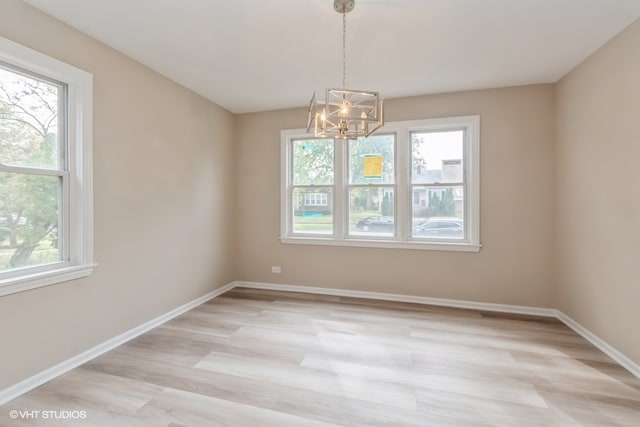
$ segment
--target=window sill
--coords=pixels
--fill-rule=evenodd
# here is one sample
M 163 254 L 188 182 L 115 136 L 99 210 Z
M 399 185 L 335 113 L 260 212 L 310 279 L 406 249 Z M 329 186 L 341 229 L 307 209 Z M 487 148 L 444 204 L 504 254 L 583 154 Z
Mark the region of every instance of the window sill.
M 85 264 L 79 266 L 65 267 L 53 270 L 6 279 L 0 281 L 0 296 L 12 294 L 55 284 L 72 280 L 84 277 L 91 275 L 94 269 L 97 264 Z
M 279 237 L 282 244 L 298 244 L 309 245 L 332 246 L 361 247 L 374 248 L 403 249 L 442 251 L 479 252 L 481 245 L 472 243 L 464 242 L 459 243 L 450 241 L 442 242 L 396 241 L 385 240 L 353 239 L 338 240 L 331 238 L 320 238 L 314 237 L 304 237 Z

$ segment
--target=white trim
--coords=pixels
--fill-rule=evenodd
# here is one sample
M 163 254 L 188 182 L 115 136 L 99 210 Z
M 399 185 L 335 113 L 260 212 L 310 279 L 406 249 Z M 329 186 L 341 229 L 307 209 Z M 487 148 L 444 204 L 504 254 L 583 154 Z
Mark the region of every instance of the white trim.
M 396 199 L 395 212 L 400 221 L 396 221 L 396 232 L 398 236 L 408 242 L 411 242 L 411 235 L 413 218 L 412 217 L 412 206 L 413 198 L 411 182 L 412 166 L 411 168 L 412 144 L 410 140 L 410 130 L 406 127 L 399 127 L 395 129 L 396 139 L 396 148 L 400 144 L 404 149 L 396 149 L 396 175 L 397 190 L 395 195 Z M 408 165 L 403 168 L 398 168 L 397 165 Z M 408 141 L 408 144 L 403 143 Z
M 92 125 L 93 115 L 93 77 L 90 73 L 0 36 L 0 61 L 28 72 L 35 73 L 66 85 L 65 144 L 64 151 L 66 158 L 60 170 L 39 172 L 35 173 L 64 177 L 62 196 L 60 203 L 62 211 L 60 237 L 62 244 L 62 262 L 0 272 L 0 296 L 88 276 L 92 273 L 96 265 L 93 260 L 93 210 L 92 159 L 93 131 Z M 12 170 L 33 173 L 29 168 L 3 168 Z
M 77 355 L 20 382 L 0 391 L 0 406 L 61 375 L 97 357 L 182 314 L 234 288 L 236 283 L 232 282 L 174 309 L 160 316 L 114 337 Z
M 237 281 L 228 284 L 128 331 L 121 334 L 69 359 L 5 389 L 0 391 L 0 406 L 41 385 L 105 353 L 150 330 L 193 308 L 237 287 L 327 295 L 374 299 L 478 310 L 557 318 L 635 376 L 640 379 L 640 366 L 613 347 L 589 331 L 574 320 L 560 311 L 555 309 L 448 299 L 363 291 L 258 282 Z
M 69 195 L 72 197 L 70 209 L 70 224 L 80 223 L 83 227 L 71 227 L 70 241 L 73 246 L 71 256 L 75 256 L 79 263 L 93 263 L 93 233 L 94 229 L 93 218 L 93 75 L 79 70 L 73 81 L 68 81 L 69 117 L 69 137 L 70 141 L 69 170 L 75 172 L 71 178 Z
M 280 170 L 281 174 L 280 211 L 280 235 L 285 236 L 289 234 L 289 228 L 291 214 L 288 209 L 290 205 L 289 199 L 291 198 L 289 185 L 291 170 L 291 163 L 287 158 L 290 154 L 290 149 L 288 148 L 289 140 L 297 136 L 294 132 L 283 130 L 281 132 L 281 155 L 280 153 L 281 161 Z
M 640 366 L 609 344 L 604 341 L 562 312 L 556 309 L 479 302 L 425 297 L 374 292 L 360 291 L 293 285 L 256 282 L 236 282 L 235 287 L 317 294 L 404 302 L 487 311 L 509 313 L 556 318 L 580 335 L 640 380 Z
M 557 318 L 600 350 L 635 376 L 640 379 L 640 365 L 634 362 L 618 350 L 594 334 L 567 315 L 558 310 Z
M 440 243 L 432 241 L 425 242 L 421 242 L 413 240 L 405 241 L 390 240 L 356 239 L 351 237 L 339 240 L 329 237 L 312 237 L 307 236 L 303 237 L 280 237 L 280 241 L 285 244 L 298 244 L 309 245 L 332 246 L 364 247 L 371 248 L 406 249 L 448 251 L 471 252 L 478 252 L 482 246 L 468 243 L 457 243 L 449 241 L 444 241 Z
M 92 264 L 82 265 L 56 269 L 32 274 L 24 275 L 4 280 L 0 282 L 0 296 L 7 295 L 46 286 L 77 279 L 91 275 L 97 264 L 93 263 Z
M 552 309 L 524 306 L 500 304 L 448 299 L 386 293 L 315 287 L 283 284 L 238 281 L 235 287 L 306 293 L 371 299 L 412 303 L 450 307 L 508 313 L 547 317 L 556 317 L 557 310 Z
M 471 138 L 470 143 L 466 144 L 466 148 L 470 151 L 470 155 L 465 158 L 471 160 L 467 170 L 470 175 L 464 179 L 468 186 L 464 201 L 468 212 L 468 223 L 470 238 L 471 242 L 480 245 L 480 150 L 480 116 L 472 116 L 468 125 L 466 138 Z
M 480 115 L 460 116 L 404 121 L 390 123 L 391 127 L 396 127 L 398 132 L 401 129 L 407 132 L 407 142 L 410 138 L 411 132 L 447 130 L 458 128 L 465 130 L 464 137 L 464 157 L 463 169 L 465 176 L 462 185 L 465 190 L 464 199 L 466 239 L 457 246 L 466 245 L 477 249 L 469 251 L 477 251 L 481 248 L 480 239 L 480 130 L 481 123 Z M 405 187 L 409 189 L 408 198 L 412 200 L 411 190 L 414 185 L 411 179 L 411 167 L 406 171 L 408 183 Z M 406 216 L 408 220 L 407 224 L 411 224 L 411 215 L 409 211 Z M 407 153 L 411 159 L 411 146 L 409 145 Z M 411 239 L 410 231 L 406 232 L 407 239 Z M 442 250 L 457 250 L 464 251 L 464 249 L 456 249 L 450 248 Z M 410 159 L 407 164 L 410 165 Z

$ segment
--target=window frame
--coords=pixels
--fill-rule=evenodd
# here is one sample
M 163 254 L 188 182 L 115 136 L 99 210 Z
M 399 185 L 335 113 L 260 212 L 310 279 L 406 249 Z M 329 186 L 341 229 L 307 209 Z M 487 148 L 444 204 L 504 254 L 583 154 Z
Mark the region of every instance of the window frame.
M 63 136 L 64 140 L 60 145 L 64 158 L 58 169 L 52 171 L 53 175 L 60 173 L 64 175 L 60 202 L 62 230 L 60 236 L 63 241 L 61 245 L 61 261 L 52 263 L 14 269 L 0 273 L 0 296 L 11 294 L 89 276 L 96 265 L 93 261 L 93 193 L 92 170 L 92 106 L 93 76 L 87 72 L 2 37 L 0 37 L 0 60 L 9 68 L 43 77 L 61 83 L 67 87 L 64 93 L 65 123 Z M 33 172 L 33 168 L 25 168 L 4 166 L 0 169 L 11 172 L 19 172 L 22 168 L 29 173 Z
M 284 244 L 297 244 L 343 246 L 450 251 L 477 252 L 481 249 L 480 238 L 480 115 L 475 115 L 406 121 L 388 122 L 381 133 L 395 133 L 395 233 L 394 237 L 362 236 L 348 235 L 348 190 L 350 186 L 348 182 L 348 150 L 346 142 L 341 140 L 334 140 L 334 188 L 333 223 L 334 233 L 330 235 L 316 235 L 291 233 L 292 215 L 291 181 L 293 157 L 291 141 L 302 139 L 316 139 L 304 129 L 286 129 L 281 131 L 281 220 L 280 241 Z M 411 174 L 411 133 L 446 131 L 464 129 L 463 154 L 463 163 L 464 219 L 465 235 L 464 239 L 441 239 L 415 238 L 411 236 L 413 189 Z
M 337 200 L 336 197 L 337 190 L 336 183 L 336 176 L 337 172 L 335 168 L 336 144 L 335 140 L 331 141 L 334 158 L 333 171 L 333 179 L 331 184 L 294 184 L 293 158 L 294 154 L 293 145 L 294 140 L 309 139 L 306 137 L 294 137 L 289 139 L 289 148 L 285 154 L 287 157 L 284 164 L 286 164 L 286 175 L 284 178 L 288 184 L 286 191 L 286 196 L 281 196 L 281 201 L 284 197 L 287 201 L 287 208 L 291 210 L 281 214 L 286 215 L 287 219 L 286 228 L 286 233 L 292 235 L 299 237 L 307 237 L 313 239 L 320 237 L 333 239 L 338 235 L 336 231 L 335 210 Z M 332 216 L 333 220 L 331 233 L 313 232 L 295 232 L 293 229 L 293 197 L 296 189 L 316 189 L 318 190 L 329 189 L 331 195 L 327 197 L 327 202 L 331 204 L 333 212 Z M 312 138 L 322 140 L 331 140 L 328 138 Z
M 360 183 L 354 184 L 350 183 L 350 177 L 349 173 L 350 169 L 350 145 L 351 140 L 339 141 L 344 143 L 344 156 L 345 160 L 344 169 L 344 181 L 345 194 L 344 194 L 346 209 L 344 216 L 345 223 L 343 240 L 393 242 L 398 239 L 398 225 L 396 206 L 397 208 L 398 178 L 397 162 L 398 148 L 398 136 L 396 132 L 390 131 L 385 130 L 375 134 L 375 136 L 392 135 L 393 139 L 393 145 L 392 143 L 394 162 L 393 179 L 393 183 L 374 183 L 368 184 Z M 394 212 L 393 218 L 394 222 L 393 232 L 391 234 L 383 233 L 379 235 L 368 235 L 356 233 L 352 233 L 349 229 L 350 213 L 350 208 L 349 203 L 351 190 L 355 188 L 369 188 L 392 189 L 394 196 L 393 200 Z

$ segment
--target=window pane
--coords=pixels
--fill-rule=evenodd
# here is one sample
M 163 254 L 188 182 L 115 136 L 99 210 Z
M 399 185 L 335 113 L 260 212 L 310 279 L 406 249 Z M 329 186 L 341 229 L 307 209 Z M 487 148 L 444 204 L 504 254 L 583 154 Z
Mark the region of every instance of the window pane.
M 54 176 L 44 176 L 10 173 L 0 173 L 0 271 L 27 266 L 38 265 L 61 260 L 61 256 L 59 248 L 60 219 L 60 202 L 59 198 L 61 178 Z
M 333 234 L 333 196 L 331 187 L 315 187 L 313 188 L 295 188 L 293 192 L 293 213 L 292 232 L 297 233 Z
M 415 132 L 411 134 L 412 150 L 412 182 L 416 184 L 423 183 L 463 183 L 463 153 L 464 131 L 459 130 L 440 132 Z
M 62 91 L 62 86 L 47 82 L 2 68 L 0 68 L 0 163 L 7 165 L 54 169 L 59 168 L 59 124 L 62 118 L 58 116 L 58 108 Z
M 393 236 L 395 233 L 394 216 L 394 192 L 392 187 L 357 187 L 350 189 L 349 196 L 349 235 L 374 236 Z
M 412 236 L 420 238 L 433 238 L 464 239 L 464 191 L 462 186 L 444 187 L 412 186 Z
M 334 163 L 334 141 L 331 139 L 311 139 L 309 140 L 296 140 L 292 141 L 293 147 L 293 185 L 333 185 Z
M 349 141 L 349 184 L 363 184 L 374 183 L 393 184 L 395 180 L 394 171 L 394 149 L 395 135 L 378 135 Z

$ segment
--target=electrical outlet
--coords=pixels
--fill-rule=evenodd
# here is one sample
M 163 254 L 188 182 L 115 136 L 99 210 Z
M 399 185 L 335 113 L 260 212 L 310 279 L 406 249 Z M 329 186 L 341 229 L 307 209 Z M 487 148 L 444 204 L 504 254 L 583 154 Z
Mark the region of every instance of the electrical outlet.
M 281 267 L 279 266 L 272 266 L 271 270 L 273 274 L 274 273 L 281 273 Z

